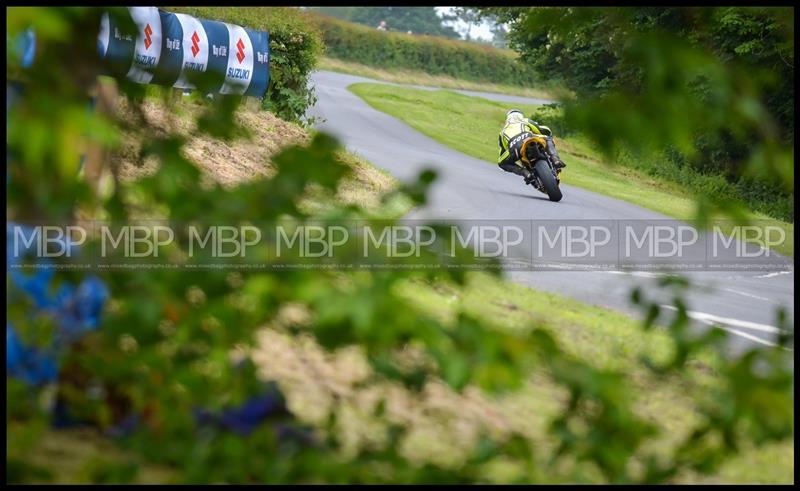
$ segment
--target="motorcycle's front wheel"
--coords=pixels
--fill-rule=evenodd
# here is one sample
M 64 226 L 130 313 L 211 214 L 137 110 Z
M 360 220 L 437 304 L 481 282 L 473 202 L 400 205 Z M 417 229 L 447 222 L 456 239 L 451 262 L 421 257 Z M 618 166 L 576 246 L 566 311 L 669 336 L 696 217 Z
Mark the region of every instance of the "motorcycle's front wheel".
M 534 171 L 539 179 L 546 193 L 551 201 L 556 202 L 560 201 L 563 198 L 557 181 L 549 164 L 544 160 L 537 160 L 534 166 Z

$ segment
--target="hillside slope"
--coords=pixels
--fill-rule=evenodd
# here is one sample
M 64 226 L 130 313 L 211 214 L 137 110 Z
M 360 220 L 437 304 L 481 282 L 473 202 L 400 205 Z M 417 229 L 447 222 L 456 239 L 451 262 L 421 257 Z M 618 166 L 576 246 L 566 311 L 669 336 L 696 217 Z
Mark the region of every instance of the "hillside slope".
M 156 98 L 145 102 L 143 108 L 148 125 L 158 134 L 165 135 L 174 132 L 189 139 L 184 147 L 185 157 L 198 165 L 206 176 L 224 186 L 234 186 L 239 183 L 259 177 L 270 177 L 276 172 L 271 162 L 273 156 L 289 146 L 307 144 L 311 139 L 311 134 L 299 125 L 281 119 L 270 112 L 261 110 L 251 103 L 242 105 L 236 112 L 236 120 L 247 132 L 229 141 L 224 141 L 196 131 L 196 117 L 202 110 L 202 102 L 185 98 L 169 106 Z M 387 173 L 376 168 L 364 160 L 342 150 L 339 155 L 342 161 L 350 165 L 353 172 L 352 176 L 341 183 L 335 199 L 348 204 L 359 204 L 370 210 L 375 210 L 379 205 L 379 196 L 397 187 L 397 181 Z M 111 162 L 123 183 L 149 175 L 157 170 L 158 164 L 154 157 L 140 161 L 139 156 L 144 140 L 144 129 L 137 131 L 125 132 L 121 144 L 112 155 Z M 130 105 L 122 98 L 117 106 L 117 115 L 127 119 L 132 116 Z

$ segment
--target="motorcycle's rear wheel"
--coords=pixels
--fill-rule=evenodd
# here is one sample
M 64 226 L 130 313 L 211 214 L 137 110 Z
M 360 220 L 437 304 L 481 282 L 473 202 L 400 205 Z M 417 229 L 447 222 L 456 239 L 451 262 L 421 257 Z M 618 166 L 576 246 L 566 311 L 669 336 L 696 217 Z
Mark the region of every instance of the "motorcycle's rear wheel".
M 544 160 L 537 160 L 534 166 L 534 170 L 546 193 L 551 201 L 556 202 L 560 201 L 562 198 L 562 194 L 560 190 L 559 185 L 548 163 Z

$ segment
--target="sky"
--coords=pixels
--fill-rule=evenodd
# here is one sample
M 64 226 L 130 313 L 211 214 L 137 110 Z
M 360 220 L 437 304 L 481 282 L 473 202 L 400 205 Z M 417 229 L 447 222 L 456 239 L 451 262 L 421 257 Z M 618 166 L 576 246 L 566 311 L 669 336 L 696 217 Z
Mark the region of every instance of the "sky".
M 490 41 L 493 39 L 493 35 L 490 30 L 491 24 L 485 21 L 478 25 L 474 25 L 470 33 L 471 37 L 476 38 L 482 38 L 485 40 Z M 463 35 L 467 29 L 467 24 L 460 21 L 459 22 L 451 24 L 457 32 Z M 436 7 L 437 13 L 450 13 L 454 7 Z

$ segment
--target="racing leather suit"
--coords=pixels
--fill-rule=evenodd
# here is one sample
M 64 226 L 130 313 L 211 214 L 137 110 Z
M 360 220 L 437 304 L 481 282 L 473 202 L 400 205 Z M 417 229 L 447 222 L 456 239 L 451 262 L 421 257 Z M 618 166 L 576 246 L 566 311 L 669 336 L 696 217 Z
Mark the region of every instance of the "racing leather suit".
M 499 135 L 498 140 L 500 150 L 500 154 L 498 158 L 498 166 L 505 171 L 514 173 L 529 178 L 529 171 L 517 163 L 521 158 L 520 152 L 523 144 L 527 139 L 536 135 L 546 135 L 553 134 L 548 126 L 540 125 L 528 118 L 520 118 L 506 122 Z M 548 151 L 555 157 L 556 161 L 561 162 L 554 145 L 548 139 Z

